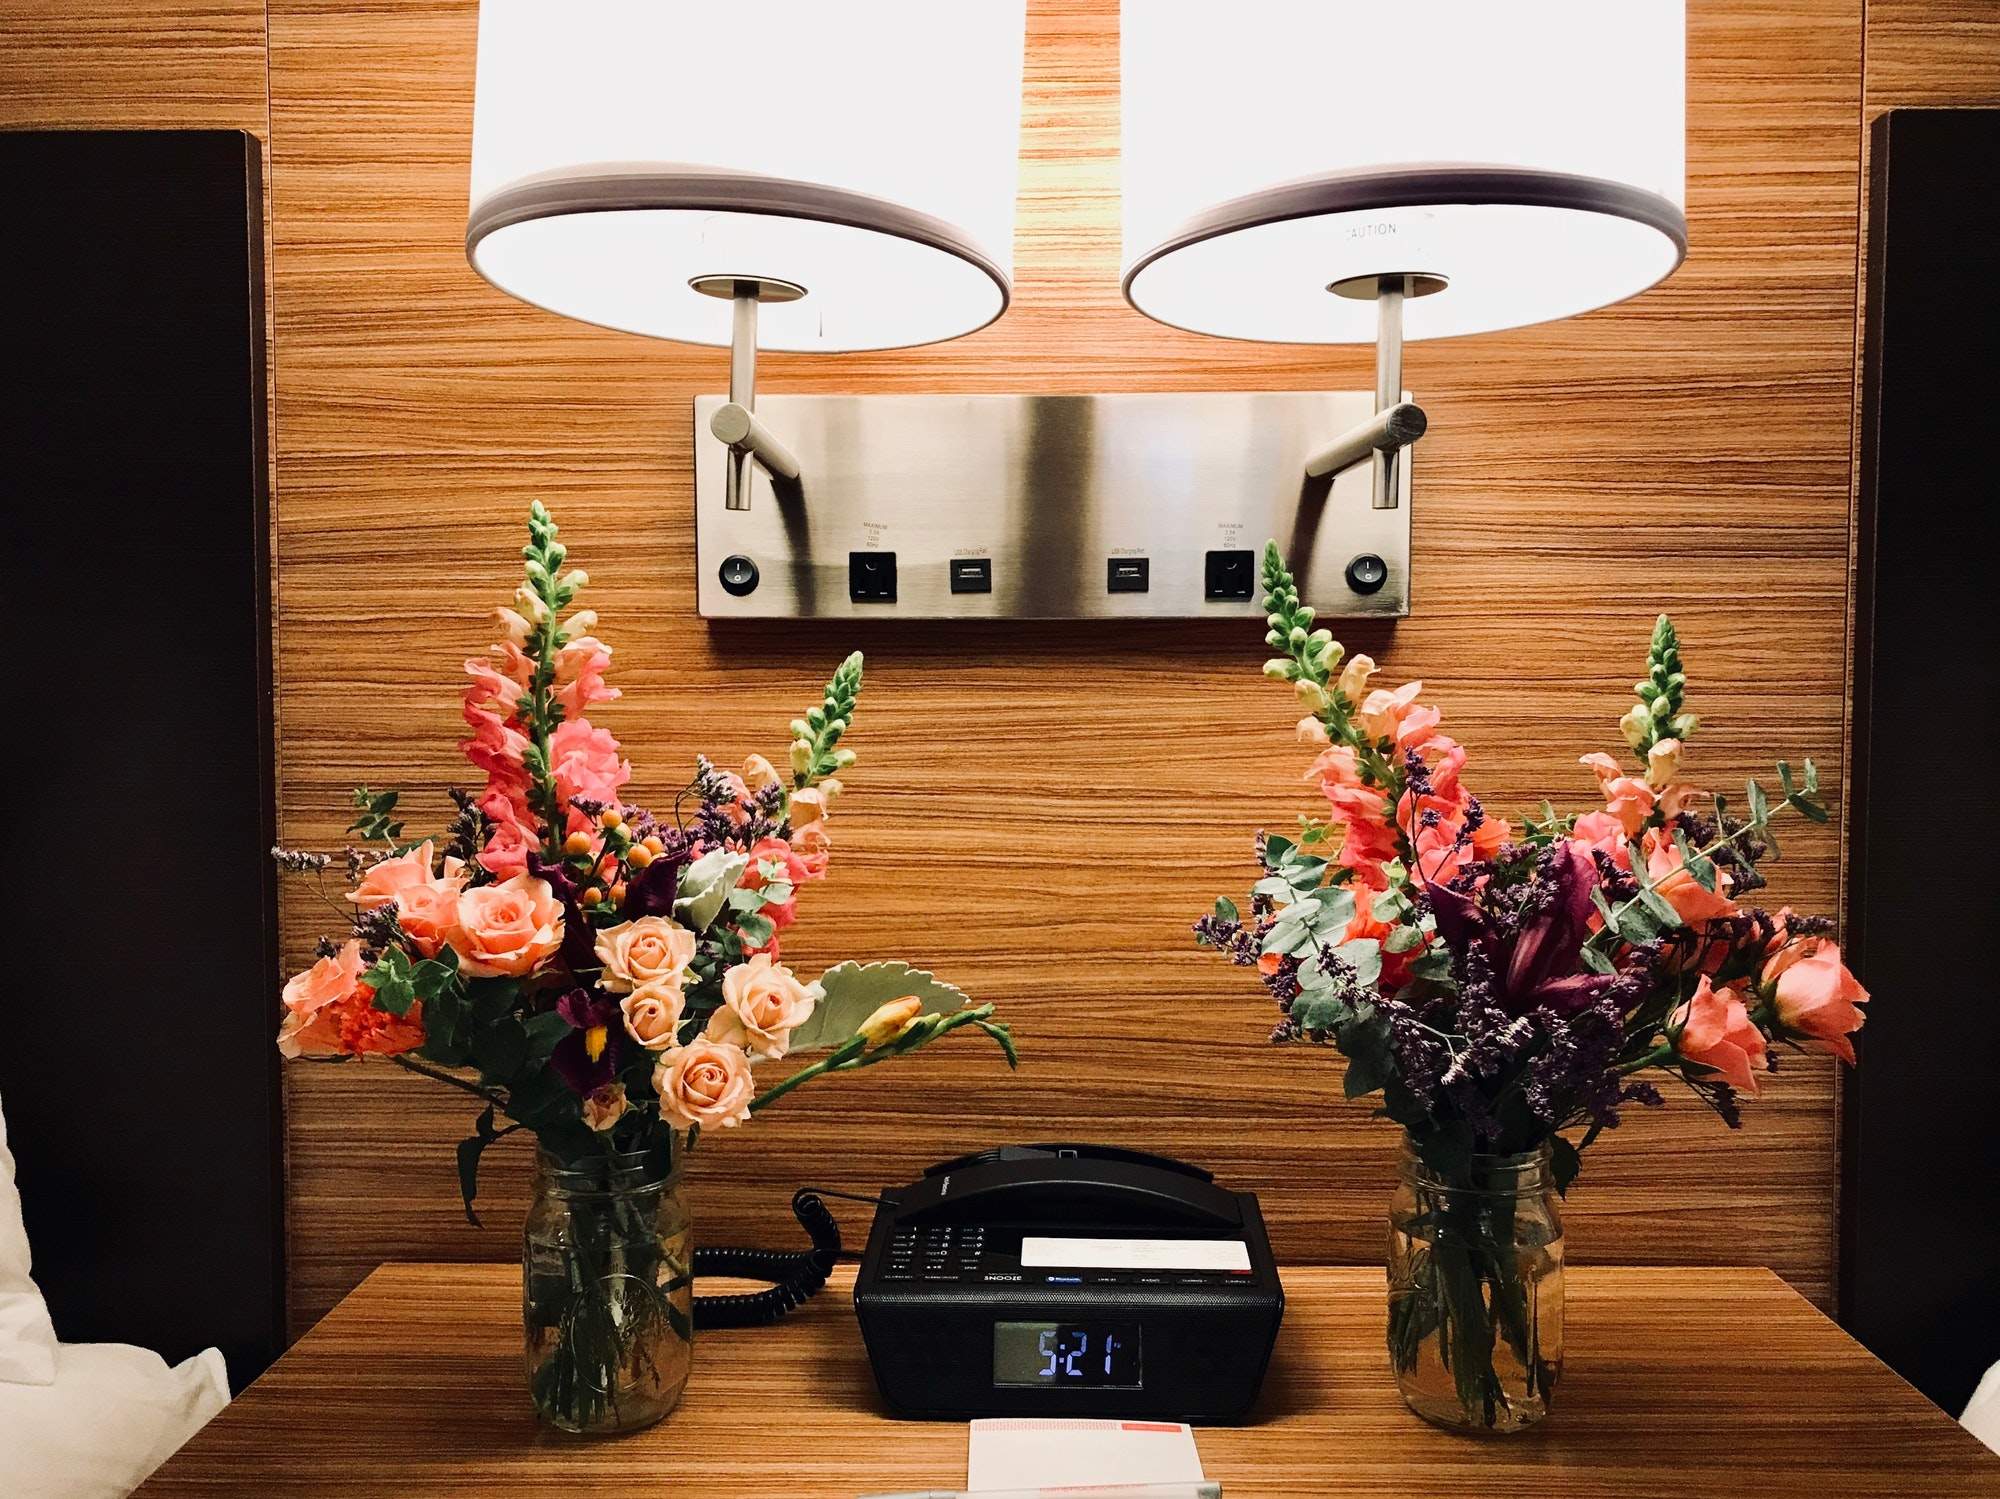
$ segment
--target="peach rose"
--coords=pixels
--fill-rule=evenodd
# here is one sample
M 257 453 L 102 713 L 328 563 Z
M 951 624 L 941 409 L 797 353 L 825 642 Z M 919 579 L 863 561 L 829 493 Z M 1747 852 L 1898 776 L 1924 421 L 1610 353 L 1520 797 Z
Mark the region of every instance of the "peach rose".
M 597 1088 L 582 1100 L 581 1110 L 584 1123 L 592 1130 L 601 1133 L 612 1128 L 628 1111 L 629 1103 L 623 1083 L 612 1083 Z
M 360 981 L 367 968 L 358 939 L 349 941 L 335 955 L 321 959 L 286 983 L 282 996 L 286 1012 L 277 1041 L 282 1056 L 393 1055 L 420 1047 L 426 1039 L 419 1004 L 401 1017 L 374 1008 L 374 991 Z
M 664 916 L 648 916 L 601 930 L 596 936 L 594 950 L 604 969 L 599 983 L 614 993 L 630 992 L 656 982 L 667 982 L 678 988 L 682 975 L 696 954 L 696 934 Z
M 728 970 L 722 978 L 723 1006 L 712 1013 L 705 1034 L 709 1040 L 738 1046 L 755 1055 L 775 1059 L 787 1054 L 791 1032 L 808 1019 L 823 993 L 818 984 L 801 985 L 791 971 L 764 952 Z
M 457 916 L 447 938 L 458 955 L 461 971 L 471 977 L 524 976 L 556 953 L 562 944 L 563 910 L 546 881 L 523 873 L 499 883 L 471 888 L 459 896 Z
M 1865 1015 L 1859 1007 L 1868 1002 L 1869 994 L 1841 961 L 1838 944 L 1815 937 L 1786 945 L 1766 962 L 1761 979 L 1771 998 L 1780 1026 L 1811 1049 L 1833 1054 L 1852 1065 L 1856 1060 L 1849 1034 L 1864 1025 Z
M 737 1046 L 699 1038 L 688 1045 L 666 1052 L 657 1064 L 653 1079 L 662 1116 L 679 1128 L 733 1126 L 749 1120 L 753 1086 L 748 1056 Z
M 1682 1028 L 1675 1048 L 1684 1059 L 1713 1069 L 1731 1086 L 1754 1095 L 1758 1092 L 1757 1073 L 1766 1066 L 1766 1044 L 1762 1034 L 1749 1018 L 1747 1008 L 1734 988 L 1714 990 L 1707 975 L 1701 976 L 1691 998 L 1674 1012 L 1671 1023 Z
M 460 884 L 448 878 L 405 887 L 397 892 L 395 899 L 399 926 L 416 950 L 426 958 L 437 957 L 458 920 Z
M 627 1033 L 645 1049 L 664 1050 L 673 1046 L 685 1003 L 680 981 L 677 977 L 671 980 L 659 979 L 650 980 L 622 997 L 620 1007 Z
M 276 1044 L 287 1059 L 307 1055 L 331 1055 L 339 1053 L 337 1016 L 328 1009 L 351 996 L 366 969 L 359 940 L 350 940 L 335 955 L 322 958 L 286 982 L 281 996 L 286 1012 Z
M 1712 891 L 1703 886 L 1686 867 L 1677 843 L 1661 829 L 1650 829 L 1645 833 L 1644 844 L 1648 878 L 1689 928 L 1699 931 L 1716 918 L 1738 915 L 1738 907 L 1726 896 L 1732 880 L 1726 871 L 1716 867 L 1717 889 Z
M 371 866 L 346 898 L 362 910 L 373 910 L 391 903 L 402 891 L 414 887 L 440 883 L 433 874 L 434 844 L 429 840 L 402 855 L 382 860 Z M 447 860 L 446 879 L 461 870 L 460 861 Z M 463 876 L 460 872 L 457 883 L 463 884 Z

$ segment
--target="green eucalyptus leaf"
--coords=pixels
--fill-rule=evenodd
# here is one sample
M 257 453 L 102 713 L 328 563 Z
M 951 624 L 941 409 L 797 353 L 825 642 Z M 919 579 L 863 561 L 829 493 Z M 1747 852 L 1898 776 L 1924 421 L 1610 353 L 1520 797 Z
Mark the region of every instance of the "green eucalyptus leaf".
M 823 993 L 807 1021 L 791 1033 L 790 1054 L 834 1047 L 853 1038 L 861 1026 L 881 1005 L 908 995 L 920 999 L 924 1014 L 948 1014 L 971 1003 L 963 991 L 930 973 L 896 960 L 864 964 L 848 961 L 826 971 L 818 982 Z
M 1335 954 L 1355 970 L 1355 981 L 1362 984 L 1371 984 L 1379 978 L 1382 966 L 1380 941 L 1370 938 L 1360 938 L 1343 943 L 1334 949 Z
M 1240 918 L 1238 909 L 1234 902 L 1226 897 L 1220 897 L 1215 901 L 1214 914 L 1220 920 L 1226 922 L 1238 922 Z

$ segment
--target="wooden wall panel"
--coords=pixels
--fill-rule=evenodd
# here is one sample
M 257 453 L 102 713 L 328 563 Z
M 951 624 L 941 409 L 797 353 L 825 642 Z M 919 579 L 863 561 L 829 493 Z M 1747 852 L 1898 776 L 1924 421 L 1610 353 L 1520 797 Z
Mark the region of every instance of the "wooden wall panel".
M 467 270 L 462 250 L 475 14 L 472 2 L 272 0 L 270 21 L 276 272 L 282 813 L 287 842 L 338 846 L 348 786 L 401 781 L 420 820 L 466 772 L 454 753 L 457 664 L 486 640 L 485 612 L 509 593 L 527 500 L 549 500 L 593 586 L 626 699 L 602 713 L 633 754 L 640 798 L 670 796 L 699 749 L 726 760 L 783 750 L 783 727 L 844 648 L 865 647 L 870 663 L 831 882 L 814 890 L 789 958 L 907 955 L 1003 1005 L 1027 1053 L 1017 1078 L 970 1044 L 807 1095 L 698 1153 L 694 1197 L 705 1240 L 786 1243 L 794 1184 L 872 1188 L 964 1147 L 1014 1139 L 1109 1138 L 1193 1157 L 1260 1194 L 1287 1262 L 1375 1258 L 1394 1141 L 1340 1096 L 1333 1058 L 1266 1047 L 1267 1009 L 1244 976 L 1191 947 L 1186 925 L 1215 895 L 1247 884 L 1249 833 L 1305 809 L 1287 699 L 1257 677 L 1258 631 L 1170 625 L 727 627 L 694 617 L 688 402 L 724 381 L 724 356 L 577 326 L 506 299 Z M 1727 786 L 1786 750 L 1837 764 L 1842 718 L 1861 7 L 1858 0 L 1696 0 L 1691 15 L 1689 263 L 1669 284 L 1628 305 L 1542 328 L 1411 348 L 1408 377 L 1434 422 L 1418 458 L 1414 616 L 1345 632 L 1398 678 L 1420 678 L 1474 753 L 1473 777 L 1490 808 L 1590 797 L 1576 754 L 1610 744 L 1655 610 L 1680 619 L 1704 722 L 1697 768 Z M 1204 341 L 1144 321 L 1118 297 L 1116 13 L 1112 0 L 1038 0 L 1031 10 L 1015 308 L 990 330 L 942 347 L 900 354 L 766 358 L 768 389 L 812 392 L 1364 388 L 1368 352 Z M 1830 1281 L 1833 1158 L 1831 1070 L 1790 1062 L 1735 1138 L 1684 1099 L 1600 1144 L 1573 1199 L 1572 1249 L 1581 1260 L 1767 1262 L 1819 1298 Z M 525 1151 L 493 1152 L 483 1231 L 459 1217 L 449 1148 L 470 1122 L 460 1100 L 386 1068 L 290 1069 L 290 1226 L 295 1320 L 310 1321 L 381 1259 L 509 1257 L 525 1185 Z M 1832 838 L 1791 837 L 1775 893 L 1805 908 L 1831 907 L 1838 867 Z M 326 911 L 295 884 L 283 910 L 288 958 L 303 959 Z
M 266 123 L 265 8 L 261 0 L 5 0 L 0 5 L 0 128 L 237 128 L 264 135 Z

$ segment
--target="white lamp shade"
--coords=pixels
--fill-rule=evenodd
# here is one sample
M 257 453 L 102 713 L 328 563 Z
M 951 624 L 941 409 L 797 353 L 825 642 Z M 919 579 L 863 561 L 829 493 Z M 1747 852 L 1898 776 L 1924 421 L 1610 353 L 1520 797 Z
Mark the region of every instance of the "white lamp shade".
M 1409 8 L 1365 0 L 1123 0 L 1122 81 L 1126 296 L 1138 310 L 1169 324 L 1219 336 L 1290 342 L 1370 342 L 1376 334 L 1373 302 L 1328 294 L 1329 284 L 1390 272 L 1444 277 L 1446 289 L 1405 303 L 1405 338 L 1474 333 L 1566 317 L 1631 296 L 1667 276 L 1684 258 L 1685 17 L 1683 0 L 1429 0 Z
M 515 297 L 586 322 L 694 344 L 729 344 L 729 306 L 690 288 L 696 277 L 771 278 L 804 287 L 803 298 L 762 307 L 757 340 L 764 348 L 829 352 L 915 345 L 969 333 L 1000 315 L 1010 292 L 1025 0 L 740 0 L 704 7 L 661 0 L 481 0 L 467 254 L 477 272 Z

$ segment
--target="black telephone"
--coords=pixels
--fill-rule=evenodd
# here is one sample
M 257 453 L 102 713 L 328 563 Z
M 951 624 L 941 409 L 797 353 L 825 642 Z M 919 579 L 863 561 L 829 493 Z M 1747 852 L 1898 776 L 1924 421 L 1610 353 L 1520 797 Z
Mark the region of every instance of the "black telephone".
M 1248 1410 L 1261 1384 L 1282 1315 L 1283 1293 L 1256 1198 L 1217 1186 L 1208 1172 L 1179 1161 L 1113 1146 L 1054 1143 L 987 1150 L 937 1164 L 913 1184 L 883 1192 L 857 1277 L 854 1305 L 877 1381 L 888 1404 L 905 1415 L 954 1418 L 1000 1414 L 1123 1415 L 1206 1421 L 1235 1420 Z

